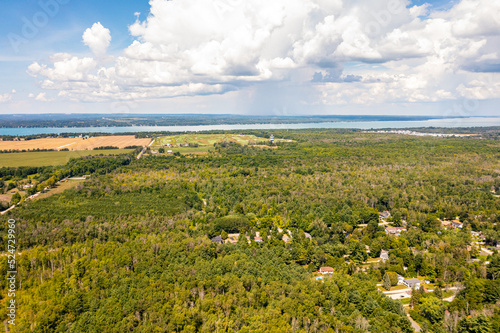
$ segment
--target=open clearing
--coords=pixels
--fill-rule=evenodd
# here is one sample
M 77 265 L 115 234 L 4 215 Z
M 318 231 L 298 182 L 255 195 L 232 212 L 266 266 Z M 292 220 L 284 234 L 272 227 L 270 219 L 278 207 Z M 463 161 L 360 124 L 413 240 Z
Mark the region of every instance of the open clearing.
M 5 204 L 11 203 L 10 202 L 13 195 L 13 194 L 17 192 L 22 196 L 26 195 L 26 192 L 24 191 L 19 191 L 17 188 L 9 190 L 7 193 L 3 194 L 0 194 L 0 202 L 2 202 Z
M 71 151 L 54 151 L 32 152 L 6 153 L 0 153 L 0 167 L 9 167 L 32 166 L 51 166 L 62 165 L 68 162 L 72 158 L 76 158 L 84 156 L 97 155 L 103 154 L 104 155 L 116 155 L 129 153 L 133 151 L 133 149 L 111 149 L 107 150 L 93 150 Z
M 0 150 L 25 150 L 48 149 L 59 150 L 63 149 L 76 150 L 91 150 L 98 147 L 102 147 L 111 146 L 120 148 L 124 148 L 130 146 L 146 146 L 152 141 L 149 138 L 137 139 L 132 135 L 122 135 L 120 136 L 98 136 L 85 139 L 83 138 L 46 138 L 21 141 L 0 141 Z
M 212 146 L 216 143 L 221 142 L 233 142 L 241 144 L 241 145 L 256 144 L 259 142 L 269 141 L 269 138 L 263 138 L 252 135 L 223 134 L 200 134 L 195 133 L 191 134 L 187 134 L 160 137 L 155 139 L 153 146 L 160 146 L 169 144 L 173 145 L 192 144 L 197 144 L 200 146 Z
M 59 183 L 53 188 L 44 193 L 42 193 L 33 200 L 36 200 L 43 199 L 55 194 L 61 193 L 68 189 L 76 187 L 79 184 L 83 183 L 85 181 L 82 179 L 78 179 L 74 180 L 72 179 L 68 179 L 64 181 Z

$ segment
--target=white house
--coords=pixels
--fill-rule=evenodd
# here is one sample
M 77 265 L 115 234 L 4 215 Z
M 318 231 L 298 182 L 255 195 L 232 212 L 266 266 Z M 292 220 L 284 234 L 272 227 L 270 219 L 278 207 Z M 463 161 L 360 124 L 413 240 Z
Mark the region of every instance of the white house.
M 380 256 L 380 257 L 384 263 L 387 260 L 389 260 L 389 256 L 387 251 L 383 251 L 382 249 Z
M 411 278 L 413 279 L 405 279 L 403 282 L 403 284 L 410 288 L 419 288 L 421 283 L 419 279 L 415 278 Z

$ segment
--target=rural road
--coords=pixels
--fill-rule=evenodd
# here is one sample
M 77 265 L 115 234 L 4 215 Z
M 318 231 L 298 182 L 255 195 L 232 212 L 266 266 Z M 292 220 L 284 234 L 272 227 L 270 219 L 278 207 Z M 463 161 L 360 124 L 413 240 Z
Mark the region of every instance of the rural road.
M 154 141 L 154 139 L 152 139 L 150 143 L 145 147 L 143 149 L 139 154 L 137 157 L 137 160 L 139 160 L 145 152 L 147 149 L 147 148 L 151 146 Z
M 411 318 L 409 314 L 407 316 L 411 323 L 413 328 L 414 328 L 415 332 L 420 332 L 421 330 L 420 326 Z
M 9 208 L 1 212 L 0 211 L 0 215 L 4 215 L 5 214 L 9 211 L 16 207 L 16 205 L 14 205 Z
M 388 222 L 383 219 L 380 220 L 383 222 L 379 222 L 378 225 L 381 226 L 389 225 L 389 222 Z M 357 227 L 364 228 L 362 227 L 366 227 L 369 225 L 367 224 L 358 224 Z

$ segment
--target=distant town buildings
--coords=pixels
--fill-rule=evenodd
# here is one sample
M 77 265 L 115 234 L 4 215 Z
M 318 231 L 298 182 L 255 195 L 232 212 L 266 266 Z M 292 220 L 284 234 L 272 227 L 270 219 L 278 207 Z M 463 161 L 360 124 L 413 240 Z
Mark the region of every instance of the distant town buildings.
M 467 137 L 476 136 L 476 134 L 456 134 L 434 133 L 426 133 L 407 130 L 381 130 L 377 131 L 364 131 L 364 133 L 385 133 L 398 134 L 409 135 L 427 137 Z

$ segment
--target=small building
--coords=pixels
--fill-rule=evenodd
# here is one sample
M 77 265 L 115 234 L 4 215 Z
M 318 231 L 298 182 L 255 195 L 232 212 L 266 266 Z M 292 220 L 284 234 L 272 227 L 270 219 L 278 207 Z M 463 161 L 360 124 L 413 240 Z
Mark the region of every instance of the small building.
M 380 212 L 379 213 L 379 218 L 387 218 L 391 216 L 390 211 L 386 211 L 388 210 Z
M 282 240 L 286 243 L 290 242 L 290 237 L 286 234 L 285 233 L 282 237 Z
M 463 223 L 458 220 L 452 220 L 451 223 L 451 227 L 455 228 L 456 229 L 462 229 L 463 227 Z
M 228 234 L 228 238 L 225 240 L 225 244 L 226 243 L 236 244 L 237 243 L 239 238 L 239 234 L 235 233 L 236 234 Z
M 211 239 L 211 240 L 213 243 L 222 244 L 224 243 L 224 241 L 221 236 L 217 236 Z
M 173 154 L 173 151 L 171 150 L 167 150 L 167 154 Z
M 324 275 L 327 274 L 333 274 L 334 269 L 331 267 L 326 266 L 324 267 L 320 267 L 319 272 L 319 273 Z
M 385 229 L 385 233 L 388 235 L 394 235 L 399 236 L 402 231 L 406 231 L 407 229 L 404 227 L 386 227 Z
M 403 284 L 410 288 L 419 288 L 421 283 L 419 279 L 415 278 L 411 278 L 413 279 L 405 279 L 403 282 Z
M 263 242 L 263 238 L 259 236 L 256 236 L 254 239 L 255 242 L 259 243 Z
M 447 229 L 450 227 L 451 223 L 451 222 L 444 220 L 442 220 L 438 219 L 439 222 L 440 220 L 442 228 Z
M 271 143 L 274 143 L 274 136 L 275 135 L 271 134 L 270 139 Z
M 382 250 L 380 256 L 381 259 L 384 263 L 387 260 L 389 260 L 389 256 L 387 251 Z
M 398 274 L 397 277 L 398 281 L 398 285 L 402 285 L 405 279 L 404 277 Z

